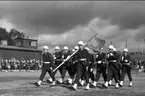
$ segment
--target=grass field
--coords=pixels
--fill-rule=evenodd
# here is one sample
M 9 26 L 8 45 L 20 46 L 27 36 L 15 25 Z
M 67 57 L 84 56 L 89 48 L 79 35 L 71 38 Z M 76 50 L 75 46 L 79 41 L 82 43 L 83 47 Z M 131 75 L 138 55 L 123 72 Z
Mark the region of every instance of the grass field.
M 67 85 L 60 85 L 52 87 L 51 88 L 49 83 L 43 82 L 43 85 L 40 87 L 36 87 L 32 84 L 38 80 L 40 73 L 41 72 L 0 72 L 0 96 L 145 96 L 145 73 L 139 73 L 133 72 L 133 86 L 132 88 L 128 87 L 128 78 L 125 79 L 125 82 L 124 87 L 118 89 L 114 89 L 114 86 L 112 86 L 107 89 L 101 89 L 99 83 L 97 88 L 92 88 L 89 90 L 88 91 L 84 90 L 86 88 L 84 87 L 79 87 L 77 91 L 73 91 L 69 90 L 69 86 Z M 100 83 L 103 83 L 103 81 L 101 77 Z M 59 73 L 57 76 L 58 79 L 59 75 Z M 49 75 L 45 76 L 48 77 L 48 76 Z

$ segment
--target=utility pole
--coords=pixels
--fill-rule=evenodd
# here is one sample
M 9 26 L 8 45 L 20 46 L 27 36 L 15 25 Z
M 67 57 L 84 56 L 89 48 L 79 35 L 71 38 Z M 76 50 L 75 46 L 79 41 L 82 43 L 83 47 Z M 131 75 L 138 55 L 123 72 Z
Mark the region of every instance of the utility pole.
M 38 47 L 39 35 L 39 29 L 37 29 L 37 47 Z
M 127 43 L 128 43 L 126 39 L 126 49 L 127 47 Z
M 110 45 L 112 45 L 112 41 L 110 41 Z
M 141 38 L 141 44 L 142 54 L 144 53 L 143 50 L 144 52 L 143 48 L 144 40 L 145 39 Z

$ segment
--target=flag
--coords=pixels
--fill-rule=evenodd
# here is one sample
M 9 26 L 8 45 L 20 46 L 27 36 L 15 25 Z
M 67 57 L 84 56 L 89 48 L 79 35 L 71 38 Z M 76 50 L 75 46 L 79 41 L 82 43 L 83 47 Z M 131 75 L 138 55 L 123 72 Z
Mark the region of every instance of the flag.
M 100 50 L 105 44 L 105 40 L 101 39 L 97 37 L 95 37 L 95 38 L 91 40 L 88 44 L 88 46 L 91 50 L 92 49 L 93 52 L 96 52 Z

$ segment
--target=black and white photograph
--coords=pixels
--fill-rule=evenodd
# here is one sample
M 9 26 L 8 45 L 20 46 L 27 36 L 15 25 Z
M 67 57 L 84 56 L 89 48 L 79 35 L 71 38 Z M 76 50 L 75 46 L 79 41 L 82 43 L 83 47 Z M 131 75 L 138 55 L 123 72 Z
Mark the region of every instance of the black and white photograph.
M 117 0 L 112 1 L 108 0 L 84 1 L 50 1 L 42 0 L 34 1 L 4 0 L 0 2 L 0 96 L 145 96 L 145 1 L 126 1 Z

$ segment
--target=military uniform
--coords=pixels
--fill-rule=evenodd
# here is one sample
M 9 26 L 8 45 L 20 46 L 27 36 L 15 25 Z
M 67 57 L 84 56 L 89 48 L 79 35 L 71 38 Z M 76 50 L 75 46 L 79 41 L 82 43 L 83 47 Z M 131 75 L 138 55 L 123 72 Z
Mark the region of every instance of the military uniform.
M 109 80 L 110 81 L 112 78 L 113 77 L 116 83 L 116 86 L 114 87 L 118 88 L 119 86 L 119 85 L 118 81 L 119 83 L 118 78 L 118 73 L 119 65 L 117 63 L 117 54 L 114 53 L 116 52 L 109 52 L 107 55 L 108 68 L 106 69 L 108 70 L 107 73 L 107 79 L 106 83 L 102 86 L 106 88 L 108 87 Z
M 130 60 L 131 58 L 129 54 L 128 55 L 124 56 L 126 55 L 121 56 L 122 69 L 121 76 L 121 82 L 123 82 L 126 74 L 127 72 L 128 77 L 130 82 L 132 82 L 131 69 L 131 67 L 132 69 Z M 123 85 L 122 83 L 121 86 Z
M 54 81 L 54 76 L 52 76 L 52 69 L 51 69 L 53 65 L 53 61 L 54 63 L 53 59 L 54 60 L 52 55 L 50 54 L 52 53 L 46 52 L 48 53 L 43 53 L 42 57 L 43 59 L 42 72 L 40 76 L 39 80 L 43 81 L 44 78 L 47 72 L 48 72 L 50 76 Z
M 80 79 L 81 79 L 82 75 L 86 76 L 85 77 L 86 83 L 89 84 L 89 79 L 88 70 L 87 72 L 89 58 L 88 57 L 89 54 L 87 50 L 85 49 L 80 50 L 82 49 L 79 49 L 79 50 L 76 54 L 78 58 L 78 62 L 79 61 L 77 65 L 77 70 L 76 77 L 74 83 L 74 84 L 78 84 Z
M 93 74 L 94 64 L 94 55 L 90 53 L 89 54 L 89 60 L 88 64 L 89 62 L 88 71 L 89 76 L 93 82 L 94 80 L 95 82 L 94 72 Z
M 71 68 L 71 59 L 70 59 L 64 63 L 61 67 L 62 67 L 62 77 L 61 75 L 62 80 L 64 80 L 67 70 L 68 72 L 70 77 L 72 69 Z M 64 60 L 69 56 L 71 56 L 69 55 L 71 54 L 69 50 L 67 53 L 62 53 L 62 60 Z
M 75 76 L 77 71 L 78 59 L 77 55 L 74 55 L 72 58 L 72 73 L 70 77 L 72 79 L 74 79 Z
M 96 67 L 97 71 L 96 76 L 96 81 L 97 83 L 99 79 L 101 74 L 101 72 L 104 80 L 105 82 L 106 80 L 106 75 L 107 77 L 106 70 L 107 67 L 106 62 L 106 54 L 103 52 L 102 52 L 97 55 L 96 56 L 97 67 L 96 65 L 97 69 Z

